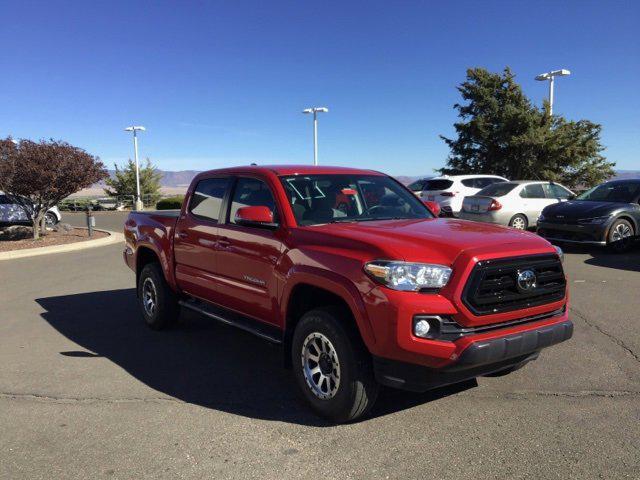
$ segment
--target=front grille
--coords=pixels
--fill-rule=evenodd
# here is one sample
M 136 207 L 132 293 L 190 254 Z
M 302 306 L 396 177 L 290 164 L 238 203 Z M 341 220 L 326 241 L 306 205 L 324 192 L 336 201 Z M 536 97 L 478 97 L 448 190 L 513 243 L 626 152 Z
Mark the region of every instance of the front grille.
M 472 271 L 462 295 L 463 303 L 476 315 L 483 315 L 511 311 L 550 303 L 563 299 L 565 294 L 566 282 L 561 262 L 556 255 L 538 255 L 533 256 L 491 260 L 478 262 Z M 526 281 L 518 282 L 518 275 L 530 269 L 535 274 L 535 285 L 527 289 L 522 288 L 528 286 Z

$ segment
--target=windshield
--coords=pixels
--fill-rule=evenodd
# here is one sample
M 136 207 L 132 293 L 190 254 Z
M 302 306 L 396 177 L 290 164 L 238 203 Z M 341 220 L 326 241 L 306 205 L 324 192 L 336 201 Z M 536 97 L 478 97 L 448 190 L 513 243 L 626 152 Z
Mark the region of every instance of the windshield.
M 630 203 L 637 202 L 640 195 L 640 182 L 616 183 L 606 183 L 593 188 L 577 197 L 577 200 L 612 202 Z
M 474 195 L 479 196 L 483 196 L 500 197 L 505 195 L 512 191 L 515 188 L 516 184 L 514 183 L 498 182 L 500 183 L 495 183 L 484 188 Z
M 405 188 L 389 177 L 384 176 L 339 174 L 337 175 L 303 175 L 280 177 L 298 225 L 304 226 L 328 223 L 369 221 L 378 220 L 434 218 L 424 204 Z

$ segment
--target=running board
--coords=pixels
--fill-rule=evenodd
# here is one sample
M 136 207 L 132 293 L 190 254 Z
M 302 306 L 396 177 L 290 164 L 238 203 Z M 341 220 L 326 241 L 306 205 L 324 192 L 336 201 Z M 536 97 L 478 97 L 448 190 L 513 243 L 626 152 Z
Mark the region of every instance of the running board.
M 179 301 L 179 304 L 184 307 L 197 312 L 205 316 L 235 327 L 253 334 L 272 343 L 278 344 L 282 344 L 282 333 L 280 329 L 276 327 L 228 310 L 206 302 L 190 298 L 191 299 Z

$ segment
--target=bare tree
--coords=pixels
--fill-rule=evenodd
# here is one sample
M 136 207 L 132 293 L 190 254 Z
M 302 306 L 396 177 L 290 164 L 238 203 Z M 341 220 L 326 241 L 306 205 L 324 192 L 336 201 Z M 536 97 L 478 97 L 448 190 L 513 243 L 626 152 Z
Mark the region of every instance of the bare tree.
M 54 140 L 35 142 L 26 139 L 16 143 L 9 137 L 0 141 L 0 189 L 14 202 L 21 206 L 32 221 L 34 239 L 39 238 L 40 230 L 44 231 L 44 216 L 47 211 L 66 197 L 107 177 L 108 173 L 100 159 L 79 148 L 62 141 Z

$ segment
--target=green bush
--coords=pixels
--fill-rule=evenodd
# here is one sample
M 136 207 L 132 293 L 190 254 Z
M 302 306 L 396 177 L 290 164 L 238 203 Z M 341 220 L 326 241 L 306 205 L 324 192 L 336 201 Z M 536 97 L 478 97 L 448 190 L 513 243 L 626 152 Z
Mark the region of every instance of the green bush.
M 173 197 L 170 197 L 162 199 L 156 203 L 156 210 L 169 210 L 180 209 L 182 205 L 183 199 L 184 201 L 184 196 L 177 196 Z

